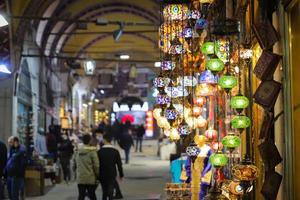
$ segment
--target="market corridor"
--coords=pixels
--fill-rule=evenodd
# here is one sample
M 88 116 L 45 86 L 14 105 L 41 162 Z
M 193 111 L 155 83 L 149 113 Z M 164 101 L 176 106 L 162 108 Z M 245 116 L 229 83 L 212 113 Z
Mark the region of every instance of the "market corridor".
M 125 177 L 120 184 L 121 189 L 125 200 L 150 200 L 163 199 L 163 190 L 165 183 L 169 181 L 169 161 L 161 161 L 155 154 L 156 147 L 153 140 L 152 142 L 147 142 L 144 149 L 144 153 L 132 153 L 131 157 L 131 161 L 129 165 L 123 165 L 124 169 Z M 77 199 L 78 195 L 76 182 L 72 182 L 70 185 L 64 184 L 66 183 L 58 184 L 53 187 L 48 187 L 47 186 L 48 190 L 44 196 L 27 198 L 25 199 L 32 200 L 72 200 Z M 98 199 L 101 199 L 102 193 L 101 188 L 99 185 L 96 192 Z M 122 157 L 124 157 L 122 151 L 121 153 Z

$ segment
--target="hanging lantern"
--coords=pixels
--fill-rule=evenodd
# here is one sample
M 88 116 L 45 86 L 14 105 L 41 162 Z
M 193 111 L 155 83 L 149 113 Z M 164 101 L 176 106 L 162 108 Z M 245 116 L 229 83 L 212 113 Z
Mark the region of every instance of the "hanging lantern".
M 236 77 L 228 74 L 224 74 L 226 75 L 221 76 L 219 80 L 219 85 L 227 92 L 229 92 L 232 88 L 236 87 L 238 82 Z
M 159 117 L 157 120 L 157 125 L 161 128 L 166 129 L 170 129 L 171 128 L 169 123 L 167 119 L 164 117 Z
M 196 124 L 197 128 L 205 128 L 207 125 L 207 120 L 205 119 L 200 115 L 196 120 Z
M 197 118 L 195 117 L 188 116 L 190 117 L 185 118 L 186 122 L 191 129 L 196 129 L 197 127 Z
M 96 62 L 93 60 L 87 60 L 84 62 L 84 66 L 85 74 L 88 75 L 93 75 L 96 67 Z
M 201 52 L 206 55 L 213 55 L 215 52 L 215 46 L 214 42 L 206 42 L 202 45 L 201 50 Z
M 228 188 L 230 193 L 234 195 L 239 196 L 243 195 L 244 191 L 243 192 L 243 187 L 241 186 L 239 181 L 231 181 L 229 184 Z
M 240 137 L 234 134 L 234 133 L 230 133 L 222 139 L 222 144 L 231 151 L 240 146 L 241 142 L 241 141 Z
M 153 86 L 159 90 L 160 92 L 165 89 L 163 88 L 165 87 L 169 84 L 170 80 L 170 78 L 166 77 L 165 77 L 161 74 L 159 75 L 155 78 L 153 80 Z
M 210 96 L 214 95 L 214 87 L 212 85 L 208 84 L 199 84 L 196 88 L 195 92 L 196 96 Z
M 186 20 L 188 17 L 188 12 L 189 10 L 187 5 L 185 4 L 170 4 L 166 6 L 165 6 L 163 10 L 163 14 L 165 22 L 166 21 L 170 21 L 168 20 L 174 21 L 176 20 L 181 21 Z
M 198 97 L 194 99 L 194 103 L 198 105 L 199 106 L 203 106 L 204 102 L 204 98 L 202 97 Z
M 244 163 L 245 164 L 241 163 L 243 164 L 238 164 L 233 166 L 232 171 L 233 176 L 238 180 L 241 181 L 252 181 L 256 180 L 259 175 L 259 171 L 257 167 L 255 165 Z
M 189 11 L 188 14 L 188 19 L 194 21 L 195 21 L 201 18 L 201 14 L 200 11 L 193 9 Z
M 193 164 L 200 153 L 201 150 L 200 149 L 197 144 L 195 144 L 194 142 L 190 144 L 186 149 L 186 152 L 187 156 L 192 160 Z
M 231 124 L 234 129 L 239 129 L 241 131 L 246 128 L 247 128 L 251 125 L 251 121 L 247 116 L 241 115 L 237 115 L 239 116 L 235 116 L 231 121 Z
M 188 40 L 192 38 L 193 36 L 193 28 L 189 26 L 187 28 L 186 26 L 183 30 L 183 35 L 186 40 Z
M 187 87 L 193 87 L 197 85 L 198 83 L 197 79 L 195 78 L 197 77 L 191 76 L 183 76 L 185 77 L 179 76 L 178 78 L 178 82 L 182 85 L 186 86 Z
M 184 119 L 178 127 L 178 131 L 179 135 L 183 137 L 189 135 L 191 133 L 191 129 L 188 124 L 187 124 L 185 120 Z
M 202 18 L 197 20 L 195 25 L 195 29 L 200 30 L 206 29 L 208 26 L 208 21 L 206 19 Z
M 224 65 L 223 61 L 218 58 L 212 58 L 206 61 L 206 68 L 211 71 L 211 72 L 215 74 L 223 70 L 225 66 Z
M 171 99 L 164 91 L 163 94 L 158 94 L 158 96 L 156 98 L 156 104 L 160 105 L 164 107 L 166 107 L 170 102 L 171 104 Z
M 213 149 L 215 151 L 221 151 L 223 148 L 223 144 L 220 142 L 212 142 L 210 146 L 212 150 Z
M 162 112 L 162 108 L 158 107 L 156 107 L 157 108 L 154 108 L 153 112 L 153 116 L 155 119 L 159 119 L 157 118 L 161 117 Z
M 195 116 L 199 116 L 200 115 L 202 111 L 201 107 L 197 106 L 195 106 L 191 109 L 193 109 L 193 115 Z
M 215 153 L 210 156 L 209 160 L 212 165 L 216 168 L 224 167 L 228 162 L 228 160 L 227 156 L 220 151 L 219 151 Z
M 170 135 L 169 136 L 170 140 L 175 141 L 179 140 L 180 138 L 180 136 L 178 132 L 177 128 L 172 127 L 170 130 Z
M 173 105 L 172 102 L 171 104 L 165 111 L 165 115 L 166 119 L 170 122 L 171 125 L 174 123 L 177 118 L 179 113 L 178 113 L 176 109 Z
M 175 86 L 175 87 L 173 86 L 169 87 L 169 86 L 165 88 L 165 91 L 169 97 L 173 98 L 184 97 L 188 96 L 189 94 L 188 90 L 184 87 L 179 85 L 180 86 Z
M 249 105 L 249 101 L 247 97 L 241 95 L 237 95 L 237 96 L 232 97 L 230 102 L 231 108 L 236 109 L 238 113 L 241 113 L 243 109 L 247 108 Z
M 212 141 L 216 139 L 218 134 L 219 133 L 215 130 L 213 129 L 209 129 L 205 131 L 205 135 L 208 139 L 208 140 Z
M 204 200 L 229 200 L 226 196 L 222 194 L 222 190 L 216 186 L 216 183 L 209 191 L 209 192 L 204 198 Z
M 228 60 L 229 52 L 229 44 L 228 40 L 224 39 L 219 39 L 221 40 L 217 40 L 215 44 L 215 53 L 219 59 L 223 61 L 225 63 L 227 63 L 229 59 Z
M 216 78 L 213 73 L 209 70 L 206 70 L 200 74 L 199 79 L 199 83 L 202 84 L 216 84 L 218 82 Z
M 176 63 L 172 61 L 168 60 L 164 60 L 163 62 L 162 60 L 161 69 L 164 71 L 170 71 L 174 69 L 175 69 L 176 65 Z
M 180 39 L 176 37 L 171 43 L 171 45 L 169 53 L 173 55 L 179 55 L 185 52 L 183 46 L 183 44 L 178 40 Z

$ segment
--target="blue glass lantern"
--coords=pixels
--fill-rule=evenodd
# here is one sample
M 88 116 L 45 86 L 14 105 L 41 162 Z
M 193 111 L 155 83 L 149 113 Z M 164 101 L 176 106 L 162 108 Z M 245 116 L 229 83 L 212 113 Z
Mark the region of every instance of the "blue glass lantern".
M 209 84 L 216 84 L 217 82 L 217 78 L 210 70 L 206 70 L 200 74 L 199 78 L 199 82 L 200 84 L 204 83 Z
M 192 143 L 186 148 L 186 153 L 188 156 L 192 161 L 194 163 L 196 159 L 200 153 L 201 150 L 200 149 L 197 145 L 198 144 Z

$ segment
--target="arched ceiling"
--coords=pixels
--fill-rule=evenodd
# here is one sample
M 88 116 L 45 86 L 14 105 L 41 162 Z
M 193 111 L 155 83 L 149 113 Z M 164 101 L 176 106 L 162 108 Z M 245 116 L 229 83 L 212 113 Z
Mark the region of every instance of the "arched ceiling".
M 13 16 L 24 16 L 33 20 L 37 31 L 36 40 L 37 44 L 44 50 L 45 55 L 50 56 L 58 56 L 82 58 L 87 57 L 98 59 L 116 59 L 116 55 L 123 53 L 129 54 L 132 60 L 142 60 L 155 61 L 159 58 L 158 51 L 158 35 L 157 31 L 160 20 L 159 9 L 160 11 L 158 0 L 62 0 L 47 0 L 41 1 L 31 0 L 13 0 L 12 7 Z M 96 25 L 95 21 L 99 18 L 113 22 L 125 22 L 124 32 L 119 41 L 114 41 L 112 33 L 120 27 L 117 23 L 110 23 L 106 25 Z M 77 22 L 84 22 L 87 26 L 85 30 L 78 29 Z M 151 66 L 154 66 L 152 61 Z M 36 6 L 38 2 L 39 7 Z M 134 24 L 127 24 L 132 22 Z M 53 19 L 45 20 L 49 18 Z

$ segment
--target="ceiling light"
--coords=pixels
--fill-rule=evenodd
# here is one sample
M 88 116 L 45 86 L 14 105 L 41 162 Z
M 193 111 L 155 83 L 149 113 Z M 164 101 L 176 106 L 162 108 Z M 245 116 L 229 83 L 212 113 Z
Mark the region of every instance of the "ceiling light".
M 8 25 L 8 21 L 4 18 L 4 16 L 0 14 L 0 27 L 3 27 Z
M 121 55 L 120 54 L 120 59 L 123 60 L 127 60 L 131 57 L 129 55 L 125 54 Z
M 83 103 L 82 106 L 86 108 L 89 106 L 85 103 Z
M 161 62 L 155 62 L 154 65 L 154 67 L 158 67 L 157 68 L 161 67 Z
M 100 91 L 100 94 L 104 94 L 105 92 L 102 88 Z
M 96 62 L 93 60 L 88 60 L 84 62 L 84 68 L 86 75 L 93 75 L 96 67 Z
M 93 100 L 97 103 L 99 103 L 101 101 L 98 99 Z
M 11 74 L 11 73 L 10 69 L 9 71 L 6 65 L 4 64 L 0 64 L 0 73 Z M 1 16 L 1 15 L 0 14 L 0 16 Z M 0 21 L 0 23 L 1 23 L 1 22 Z
M 93 102 L 89 102 L 88 105 L 91 106 L 93 105 Z
M 115 41 L 119 41 L 121 37 L 123 34 L 123 24 L 121 23 L 119 23 L 119 27 L 120 25 L 119 29 L 115 30 L 113 33 L 113 37 Z

